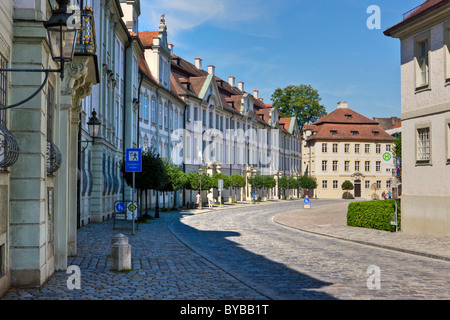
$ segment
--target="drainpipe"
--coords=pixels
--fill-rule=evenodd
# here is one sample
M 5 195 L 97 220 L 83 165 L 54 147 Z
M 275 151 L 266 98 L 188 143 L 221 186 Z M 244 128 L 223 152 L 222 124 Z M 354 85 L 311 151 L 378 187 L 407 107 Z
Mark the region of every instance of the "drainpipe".
M 123 165 L 125 165 L 126 157 L 126 146 L 125 142 L 126 130 L 125 126 L 126 124 L 126 110 L 127 102 L 126 104 L 127 94 L 127 89 L 126 91 L 127 83 L 127 63 L 126 63 L 128 55 L 128 50 L 132 45 L 133 41 L 132 37 L 128 34 L 128 43 L 124 51 L 124 90 L 123 99 L 124 103 L 123 114 L 123 153 L 122 157 Z M 122 200 L 124 203 L 125 199 L 125 176 L 123 172 L 122 174 Z

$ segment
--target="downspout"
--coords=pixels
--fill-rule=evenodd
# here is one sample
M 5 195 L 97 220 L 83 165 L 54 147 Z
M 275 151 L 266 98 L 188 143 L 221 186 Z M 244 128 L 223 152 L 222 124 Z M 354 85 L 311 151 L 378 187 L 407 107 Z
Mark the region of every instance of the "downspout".
M 126 133 L 126 120 L 127 92 L 126 88 L 127 88 L 127 63 L 128 50 L 132 45 L 133 39 L 128 34 L 128 43 L 124 51 L 124 88 L 123 99 L 124 103 L 123 114 L 123 152 L 122 157 L 123 165 L 125 165 L 126 157 L 126 145 L 125 141 Z M 125 201 L 125 175 L 126 174 L 122 173 L 122 201 Z

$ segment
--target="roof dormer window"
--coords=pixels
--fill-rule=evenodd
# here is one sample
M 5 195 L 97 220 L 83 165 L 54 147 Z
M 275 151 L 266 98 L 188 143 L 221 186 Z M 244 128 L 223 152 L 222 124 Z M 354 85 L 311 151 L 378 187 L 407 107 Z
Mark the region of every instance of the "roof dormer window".
M 359 131 L 351 131 L 351 133 L 354 137 L 355 136 L 359 135 Z
M 352 119 L 353 117 L 354 116 L 350 114 L 346 114 L 345 117 L 347 119 Z
M 338 133 L 338 131 L 336 130 L 330 130 L 330 133 L 333 135 L 337 135 Z
M 379 131 L 373 131 L 374 136 L 379 136 L 380 132 L 379 134 Z

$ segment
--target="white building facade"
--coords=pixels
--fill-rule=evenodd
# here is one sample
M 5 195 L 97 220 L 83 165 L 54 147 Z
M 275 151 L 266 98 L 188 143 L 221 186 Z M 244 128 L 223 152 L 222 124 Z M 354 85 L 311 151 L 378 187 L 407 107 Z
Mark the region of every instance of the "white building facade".
M 450 191 L 449 187 L 450 175 L 450 7 L 449 1 L 428 1 L 404 15 L 403 21 L 385 31 L 385 35 L 401 40 L 401 70 L 402 122 L 401 126 L 402 142 L 402 230 L 408 233 L 450 235 Z

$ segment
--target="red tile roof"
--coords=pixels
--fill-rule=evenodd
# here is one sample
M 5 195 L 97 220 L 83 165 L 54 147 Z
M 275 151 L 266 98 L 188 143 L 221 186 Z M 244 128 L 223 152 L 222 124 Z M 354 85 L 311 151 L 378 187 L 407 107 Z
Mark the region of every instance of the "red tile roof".
M 139 37 L 143 45 L 146 49 L 151 47 L 153 44 L 153 39 L 157 37 L 158 37 L 159 33 L 158 31 L 142 31 L 144 32 L 139 32 Z
M 387 36 L 392 36 L 392 33 L 401 27 L 413 21 L 418 18 L 427 14 L 449 3 L 450 3 L 450 0 L 427 0 L 419 6 L 406 13 L 404 19 L 399 23 L 387 29 L 384 33 Z
M 312 131 L 313 134 L 307 138 L 308 141 L 317 140 L 348 140 L 381 141 L 394 141 L 394 138 L 383 130 L 377 122 L 365 117 L 349 108 L 339 108 L 312 124 L 306 124 L 303 128 L 304 131 Z

